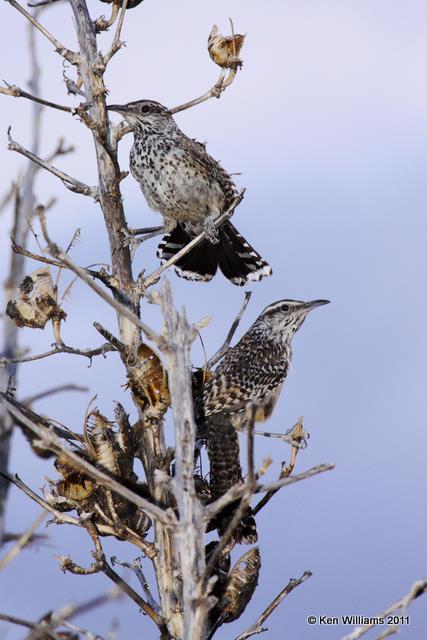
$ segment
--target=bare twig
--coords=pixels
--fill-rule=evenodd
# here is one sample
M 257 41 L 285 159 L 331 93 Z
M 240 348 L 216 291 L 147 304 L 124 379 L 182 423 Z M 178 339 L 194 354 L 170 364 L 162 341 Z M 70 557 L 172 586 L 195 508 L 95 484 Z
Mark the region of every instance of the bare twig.
M 245 311 L 250 299 L 252 292 L 248 291 L 245 294 L 243 303 L 239 312 L 237 316 L 233 322 L 228 333 L 225 341 L 221 347 L 217 351 L 208 361 L 206 365 L 207 369 L 211 369 L 223 356 L 228 349 Z
M 98 200 L 99 196 L 98 189 L 87 185 L 52 166 L 42 159 L 13 140 L 10 133 L 11 127 L 8 128 L 8 149 L 16 152 L 31 160 L 57 177 L 61 180 L 66 188 L 73 192 L 88 196 Z
M 0 619 L 13 624 L 26 627 L 35 631 L 39 632 L 45 636 L 53 640 L 61 640 L 61 638 L 48 624 L 40 623 L 34 623 L 27 620 L 6 614 L 0 613 Z
M 373 619 L 377 619 L 381 618 L 386 620 L 388 616 L 392 615 L 395 612 L 401 610 L 405 611 L 412 602 L 416 598 L 427 592 L 427 580 L 417 580 L 412 586 L 409 592 L 398 601 L 387 608 L 380 614 Z M 375 621 L 374 623 L 365 625 L 355 628 L 353 632 L 345 636 L 342 640 L 358 640 L 369 631 L 376 626 Z M 397 628 L 393 633 L 398 632 Z
M 22 400 L 22 404 L 26 405 L 30 405 L 35 402 L 55 394 L 64 392 L 68 391 L 85 392 L 89 391 L 88 387 L 77 385 L 73 383 L 68 383 L 70 384 L 59 385 L 33 395 L 27 397 Z
M 170 113 L 174 114 L 195 106 L 213 97 L 219 98 L 224 90 L 233 82 L 236 74 L 236 70 L 230 70 L 227 77 L 227 70 L 222 69 L 218 79 L 211 89 L 204 94 L 190 101 L 170 109 Z
M 268 630 L 262 626 L 266 620 L 273 612 L 282 601 L 285 598 L 296 588 L 312 576 L 311 571 L 305 571 L 301 577 L 297 579 L 292 578 L 289 582 L 273 601 L 267 607 L 254 624 L 236 638 L 235 640 L 245 640 L 250 637 L 259 634 Z
M 162 617 L 148 605 L 148 603 L 123 580 L 110 566 L 106 561 L 104 561 L 102 572 L 119 587 L 155 622 L 160 629 L 164 629 L 165 623 Z
M 58 354 L 64 353 L 86 357 L 91 361 L 94 356 L 103 355 L 107 352 L 115 351 L 114 347 L 109 343 L 105 343 L 102 345 L 94 349 L 90 349 L 82 350 L 62 344 L 57 345 L 49 351 L 39 354 L 13 358 L 0 358 L 0 366 L 10 364 L 24 363 L 38 360 Z
M 46 28 L 37 21 L 35 17 L 31 14 L 15 0 L 5 0 L 13 7 L 17 10 L 37 29 L 51 42 L 54 47 L 56 52 L 58 53 L 69 62 L 74 65 L 78 64 L 80 59 L 79 55 L 63 46 Z
M 27 257 L 36 261 L 63 269 L 69 269 L 69 267 L 59 260 L 55 260 L 42 255 L 36 254 L 21 246 L 15 242 L 14 238 L 11 238 L 12 249 L 14 253 Z M 88 268 L 80 267 L 89 277 L 97 279 L 104 283 L 104 284 L 111 289 L 115 289 L 111 277 L 104 268 L 98 271 Z
M 178 262 L 181 258 L 189 252 L 206 238 L 206 232 L 203 231 L 186 245 L 171 258 L 165 262 L 156 270 L 151 274 L 142 280 L 141 287 L 141 294 L 150 286 L 156 283 L 159 279 L 162 273 L 171 266 Z M 235 197 L 228 208 L 213 224 L 214 228 L 217 228 L 232 216 L 236 208 L 243 198 L 245 190 L 243 188 Z
M 33 101 L 44 106 L 47 106 L 55 109 L 72 113 L 73 112 L 73 108 L 48 101 L 44 100 L 25 91 L 15 85 L 10 85 L 6 82 L 7 86 L 5 87 L 0 87 L 0 93 L 14 97 L 22 97 Z
M 121 32 L 125 15 L 127 10 L 128 0 L 123 0 L 121 11 L 115 35 L 109 51 L 105 54 L 104 59 L 105 64 L 107 65 L 113 56 L 119 51 L 123 44 L 120 40 Z
M 263 485 L 258 483 L 255 487 L 254 493 L 261 493 L 274 491 L 281 488 L 309 478 L 324 472 L 335 469 L 335 464 L 326 463 L 317 465 L 306 471 L 296 475 L 284 478 L 273 483 Z M 245 491 L 245 485 L 235 485 L 214 502 L 205 507 L 205 517 L 209 520 L 213 518 L 229 504 L 242 497 Z
M 0 560 L 0 571 L 10 564 L 17 555 L 28 545 L 32 538 L 35 532 L 45 519 L 47 515 L 47 511 L 42 511 L 37 517 L 27 530 L 21 535 L 17 542 Z
M 141 559 L 137 557 L 132 563 L 121 561 L 114 556 L 111 559 L 112 565 L 117 564 L 133 571 L 137 577 L 143 589 L 147 599 L 148 604 L 154 611 L 159 612 L 160 608 L 158 604 L 154 599 L 151 592 L 148 582 L 142 570 Z

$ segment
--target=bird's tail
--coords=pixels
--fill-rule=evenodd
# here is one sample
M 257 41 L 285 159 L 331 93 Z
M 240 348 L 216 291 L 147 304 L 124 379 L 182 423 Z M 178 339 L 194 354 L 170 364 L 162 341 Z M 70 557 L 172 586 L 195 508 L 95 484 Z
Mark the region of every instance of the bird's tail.
M 202 242 L 179 260 L 174 266 L 178 275 L 190 280 L 207 281 L 211 280 L 215 274 L 219 266 L 225 277 L 238 286 L 242 286 L 251 281 L 257 281 L 272 274 L 272 269 L 268 264 L 246 241 L 228 220 L 218 229 L 219 241 L 216 245 L 206 240 Z M 168 260 L 193 239 L 194 235 L 179 222 L 169 234 L 164 236 L 158 248 L 157 255 L 162 263 Z
M 243 481 L 240 463 L 238 435 L 227 414 L 219 413 L 207 417 L 207 430 L 206 437 L 208 454 L 210 465 L 210 484 L 212 500 L 215 500 L 227 492 L 233 485 L 242 483 Z M 255 520 L 252 514 L 252 510 L 248 508 L 233 533 L 233 538 L 238 542 L 249 544 L 255 543 L 258 537 Z M 224 534 L 239 504 L 239 500 L 225 508 L 216 518 L 215 524 L 220 535 Z

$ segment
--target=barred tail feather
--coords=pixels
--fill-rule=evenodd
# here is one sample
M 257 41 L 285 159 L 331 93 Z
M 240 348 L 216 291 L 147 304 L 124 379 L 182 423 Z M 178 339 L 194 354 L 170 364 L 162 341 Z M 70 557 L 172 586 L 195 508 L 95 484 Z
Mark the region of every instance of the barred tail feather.
M 210 483 L 212 500 L 215 500 L 228 491 L 232 486 L 243 482 L 240 463 L 238 435 L 227 414 L 218 413 L 207 417 L 207 433 L 206 437 L 208 454 L 210 465 Z M 258 537 L 255 520 L 249 507 L 241 521 L 234 531 L 233 536 L 236 541 L 247 544 L 255 543 Z M 215 523 L 220 535 L 224 534 L 239 504 L 239 501 L 227 506 L 218 516 Z
M 272 269 L 268 264 L 249 244 L 231 223 L 228 221 L 220 227 L 219 232 L 218 258 L 219 266 L 225 277 L 238 286 L 242 286 L 246 284 L 250 281 L 258 281 L 272 274 Z
M 218 229 L 219 235 L 219 241 L 216 245 L 206 241 L 202 242 L 179 260 L 174 266 L 178 275 L 186 279 L 206 282 L 211 280 L 216 273 L 218 266 L 226 278 L 235 285 L 242 286 L 251 281 L 258 281 L 272 274 L 272 269 L 268 264 L 249 244 L 231 223 L 227 221 Z M 185 228 L 185 224 L 177 223 L 176 227 L 168 234 L 164 236 L 158 248 L 157 255 L 163 263 L 172 257 L 194 238 L 196 234 L 190 227 Z
M 179 260 L 174 266 L 177 275 L 186 279 L 205 282 L 210 281 L 217 272 L 218 264 L 218 260 L 216 246 L 207 241 L 203 241 L 197 246 Z M 174 229 L 170 233 L 165 235 L 160 243 L 157 251 L 157 255 L 163 263 L 171 258 L 192 240 L 194 236 L 189 234 L 179 222 Z

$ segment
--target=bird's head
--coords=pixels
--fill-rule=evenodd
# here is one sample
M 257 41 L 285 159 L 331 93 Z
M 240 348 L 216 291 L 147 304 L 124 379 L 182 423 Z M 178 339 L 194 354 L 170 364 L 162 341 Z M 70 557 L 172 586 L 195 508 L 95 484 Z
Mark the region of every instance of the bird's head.
M 316 300 L 308 302 L 284 299 L 273 303 L 267 306 L 257 320 L 267 326 L 273 335 L 281 335 L 285 341 L 289 341 L 303 323 L 309 312 L 318 307 L 328 304 L 329 300 Z
M 146 135 L 153 133 L 161 134 L 166 133 L 171 129 L 176 129 L 177 127 L 169 110 L 158 102 L 150 100 L 140 100 L 121 105 L 111 105 L 107 106 L 107 110 L 116 112 L 123 116 L 134 132 L 140 133 Z

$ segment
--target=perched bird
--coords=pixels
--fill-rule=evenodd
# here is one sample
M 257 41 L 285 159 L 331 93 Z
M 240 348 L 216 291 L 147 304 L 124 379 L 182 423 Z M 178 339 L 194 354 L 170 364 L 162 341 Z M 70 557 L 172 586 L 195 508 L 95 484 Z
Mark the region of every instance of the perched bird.
M 291 340 L 304 321 L 310 311 L 329 302 L 325 299 L 306 302 L 291 300 L 281 300 L 267 306 L 248 331 L 234 347 L 229 348 L 216 369 L 208 379 L 196 403 L 195 412 L 200 437 L 206 439 L 210 468 L 212 501 L 221 496 L 234 484 L 242 481 L 237 430 L 244 429 L 247 425 L 248 405 L 256 405 L 255 422 L 262 422 L 271 416 L 287 375 L 292 357 Z M 251 543 L 257 540 L 256 525 L 249 511 L 235 533 L 235 541 Z M 231 505 L 222 512 L 217 525 L 220 535 L 224 532 L 237 505 Z
M 134 132 L 134 142 L 130 154 L 130 171 L 139 183 L 149 206 L 163 215 L 165 227 L 159 232 L 167 232 L 159 246 L 157 254 L 162 262 L 168 260 L 200 233 L 205 230 L 207 238 L 183 257 L 174 265 L 178 275 L 190 280 L 211 281 L 218 267 L 232 283 L 241 286 L 250 281 L 257 281 L 272 274 L 271 268 L 259 254 L 252 248 L 228 220 L 216 230 L 213 222 L 230 207 L 237 194 L 237 189 L 229 174 L 206 151 L 204 145 L 188 137 L 180 130 L 168 109 L 157 102 L 146 100 L 141 100 L 123 105 L 109 105 L 108 110 L 121 113 Z

